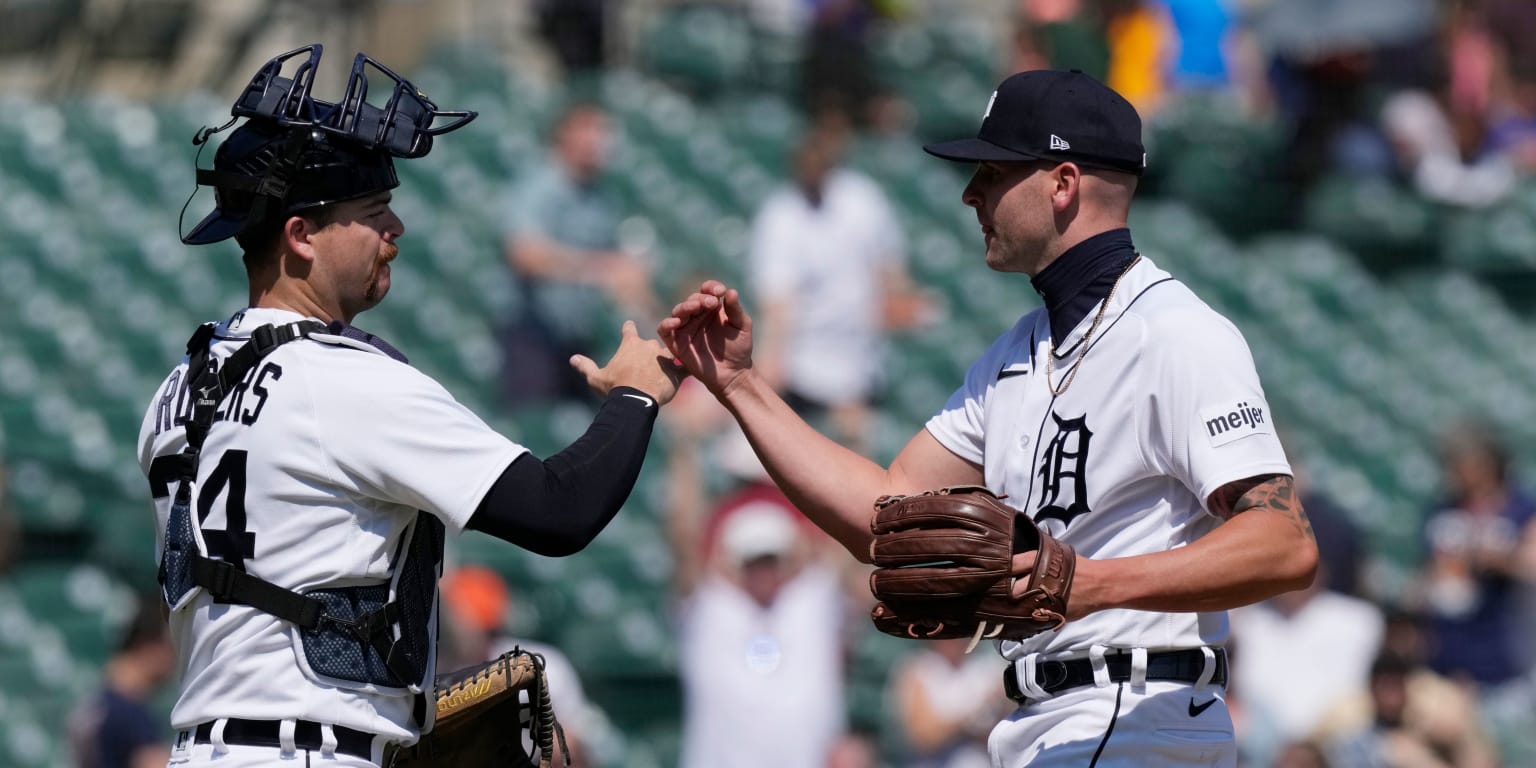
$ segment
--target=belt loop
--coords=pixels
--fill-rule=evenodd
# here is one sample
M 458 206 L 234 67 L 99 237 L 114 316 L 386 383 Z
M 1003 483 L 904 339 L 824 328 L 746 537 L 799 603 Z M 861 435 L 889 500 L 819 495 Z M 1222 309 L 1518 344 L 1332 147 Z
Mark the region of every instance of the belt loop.
M 1109 647 L 1101 644 L 1093 644 L 1089 650 L 1089 660 L 1093 672 L 1095 687 L 1107 687 L 1112 682 L 1105 658 Z
M 228 718 L 218 718 L 214 722 L 210 730 L 209 740 L 212 745 L 214 755 L 222 755 L 228 753 L 229 748 L 224 739 L 224 734 L 226 726 L 228 722 Z
M 1144 690 L 1147 682 L 1148 666 L 1148 650 L 1144 647 L 1137 647 L 1132 649 L 1132 660 L 1129 681 L 1133 690 Z
M 295 754 L 296 750 L 295 734 L 297 722 L 293 719 L 282 719 L 279 724 L 279 744 L 282 757 L 289 757 Z
M 393 748 L 398 746 L 393 745 L 385 735 L 377 734 L 372 739 L 370 745 L 370 760 L 376 764 L 387 765 L 394 760 Z
M 1016 674 L 1019 681 L 1020 689 L 1029 699 L 1039 700 L 1048 699 L 1050 695 L 1041 685 L 1038 678 L 1038 669 L 1039 653 L 1033 653 L 1027 655 L 1016 662 Z
M 338 742 L 335 734 L 333 725 L 326 723 L 320 723 L 321 743 L 321 753 L 323 758 L 334 758 Z
M 1201 646 L 1199 649 L 1202 654 L 1204 661 L 1201 673 L 1195 684 L 1196 690 L 1203 692 L 1206 687 L 1210 684 L 1215 675 L 1217 667 L 1216 660 L 1216 654 L 1214 650 L 1208 646 Z

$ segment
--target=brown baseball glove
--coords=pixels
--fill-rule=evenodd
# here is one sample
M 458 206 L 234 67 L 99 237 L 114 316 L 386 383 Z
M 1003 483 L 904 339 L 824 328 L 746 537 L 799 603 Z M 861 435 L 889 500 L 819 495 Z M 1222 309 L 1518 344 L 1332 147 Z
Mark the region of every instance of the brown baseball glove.
M 437 679 L 435 687 L 435 725 L 415 746 L 399 750 L 389 768 L 422 768 L 442 766 L 464 768 L 551 768 L 555 742 L 559 740 L 561 753 L 568 756 L 562 732 L 551 709 L 542 656 L 516 648 L 484 665 L 463 669 Z M 524 720 L 534 749 L 531 755 L 523 744 Z M 526 691 L 526 703 L 520 695 Z
M 877 628 L 890 635 L 922 639 L 971 637 L 972 647 L 983 638 L 1023 639 L 1063 625 L 1076 563 L 1075 550 L 1044 532 L 1027 516 L 1002 503 L 1001 498 L 982 486 L 954 486 L 910 495 L 884 496 L 877 500 L 871 526 L 873 563 L 878 567 L 870 576 L 871 593 L 880 601 L 870 614 Z M 1029 551 L 1039 552 L 1024 595 L 1013 597 L 1012 555 Z

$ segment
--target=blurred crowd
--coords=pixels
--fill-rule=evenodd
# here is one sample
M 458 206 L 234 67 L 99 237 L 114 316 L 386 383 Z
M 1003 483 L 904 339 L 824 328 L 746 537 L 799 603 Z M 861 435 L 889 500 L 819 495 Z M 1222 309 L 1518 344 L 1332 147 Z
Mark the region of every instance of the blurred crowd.
M 1518 179 L 1536 169 L 1536 57 L 1527 43 L 1536 35 L 1536 8 L 1523 0 L 1020 0 L 991 9 L 1000 30 L 1010 30 L 998 74 L 1040 68 L 1078 68 L 1105 81 L 1152 118 L 1165 105 L 1193 94 L 1227 92 L 1255 115 L 1278 121 L 1287 129 L 1293 181 L 1302 188 L 1325 171 L 1387 177 L 1409 184 L 1431 200 L 1457 206 L 1487 206 L 1509 193 Z M 914 3 L 891 0 L 749 0 L 738 4 L 756 25 L 799 42 L 802 73 L 798 79 L 801 101 L 811 111 L 828 106 L 849 110 L 864 124 L 879 130 L 900 130 L 906 110 L 891 101 L 898 88 L 870 62 L 870 36 L 877 26 L 923 12 Z M 543 29 L 569 71 L 603 65 L 602 30 L 619 2 L 539 3 Z M 577 25 L 594 31 L 572 35 Z
M 1285 129 L 1288 185 L 1302 193 L 1327 173 L 1386 179 L 1443 206 L 1481 207 L 1506 199 L 1536 166 L 1536 19 L 1536 3 L 1524 0 L 1020 0 L 1003 5 L 997 74 L 1042 67 L 1083 69 L 1129 97 L 1149 122 L 1184 99 L 1216 94 Z M 1422 512 L 1420 556 L 1408 587 L 1380 582 L 1365 513 L 1305 492 L 1324 563 L 1314 587 L 1233 612 L 1230 697 L 1244 766 L 1377 766 L 1474 768 L 1536 764 L 1536 504 L 1492 423 L 1443 425 L 1441 500 Z M 957 768 L 986 765 L 986 732 L 1012 706 L 1002 694 L 1002 662 L 984 649 L 965 655 L 963 642 L 910 643 L 889 665 L 883 722 L 873 723 L 845 696 L 861 639 L 870 633 L 866 573 L 802 518 L 772 484 L 711 397 L 685 387 L 663 419 L 666 459 L 645 471 L 668 473 L 667 523 L 674 554 L 672 609 L 680 669 L 683 766 L 897 766 Z M 938 323 L 943 311 L 906 270 L 907 232 L 879 184 L 847 163 L 848 147 L 867 135 L 914 130 L 913 109 L 871 61 L 872 30 L 921 12 L 911 0 L 746 0 L 731 4 L 765 32 L 799 46 L 797 89 L 806 118 L 775 186 L 754 213 L 742 276 L 759 325 L 759 364 L 799 413 L 848 444 L 872 449 L 875 414 L 898 372 L 881 362 L 902 334 Z M 507 402 L 519 407 L 588 397 L 565 363 L 571 353 L 596 353 L 611 329 L 596 323 L 614 313 L 654 326 L 679 288 L 658 276 L 656 254 L 625 246 L 618 232 L 626 213 L 602 175 L 615 137 L 602 103 L 573 99 L 547 127 L 547 158 L 508 183 L 503 253 L 518 294 L 513 315 L 499 319 Z M 443 580 L 451 660 L 464 665 L 521 644 L 550 659 L 553 701 L 581 766 L 623 766 L 623 737 L 582 687 L 581 671 L 537 638 L 513 637 L 517 591 L 487 569 L 464 567 Z M 163 728 L 143 714 L 170 665 L 164 636 L 148 613 L 130 624 L 101 685 L 70 722 L 81 766 L 163 764 Z M 535 29 L 567 78 L 609 64 L 622 0 L 535 0 Z M 0 503 L 0 571 L 17 536 Z

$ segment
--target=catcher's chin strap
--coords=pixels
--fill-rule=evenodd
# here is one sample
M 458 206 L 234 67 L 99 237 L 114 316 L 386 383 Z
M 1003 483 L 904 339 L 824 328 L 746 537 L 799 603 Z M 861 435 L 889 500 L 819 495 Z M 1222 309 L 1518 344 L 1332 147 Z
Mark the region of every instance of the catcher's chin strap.
M 214 323 L 203 324 L 188 342 L 190 391 L 194 403 L 185 427 L 188 446 L 182 453 L 156 460 L 150 474 L 180 481 L 176 503 L 190 503 L 190 489 L 195 481 L 201 448 L 213 423 L 219 402 L 267 355 L 284 344 L 327 330 L 319 321 L 302 321 L 280 326 L 264 325 L 254 330 L 249 341 L 220 363 L 209 353 L 215 327 Z M 205 589 L 219 603 L 247 605 L 311 631 L 327 623 L 374 647 L 390 672 L 403 683 L 410 683 L 414 675 L 399 652 L 390 628 L 399 618 L 401 608 L 395 601 L 351 621 L 326 615 L 324 603 L 247 573 L 242 565 L 197 554 L 191 558 L 191 582 Z

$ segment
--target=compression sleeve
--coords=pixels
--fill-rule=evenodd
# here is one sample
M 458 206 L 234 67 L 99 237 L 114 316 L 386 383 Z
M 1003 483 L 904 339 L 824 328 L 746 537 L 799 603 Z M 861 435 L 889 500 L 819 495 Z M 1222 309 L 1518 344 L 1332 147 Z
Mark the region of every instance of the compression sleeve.
M 587 431 L 567 448 L 542 462 L 527 453 L 512 461 L 482 499 L 466 527 L 497 537 L 543 556 L 565 556 L 580 551 L 605 528 L 630 494 L 643 462 L 658 409 L 654 399 L 633 388 L 617 387 L 612 390 Z

